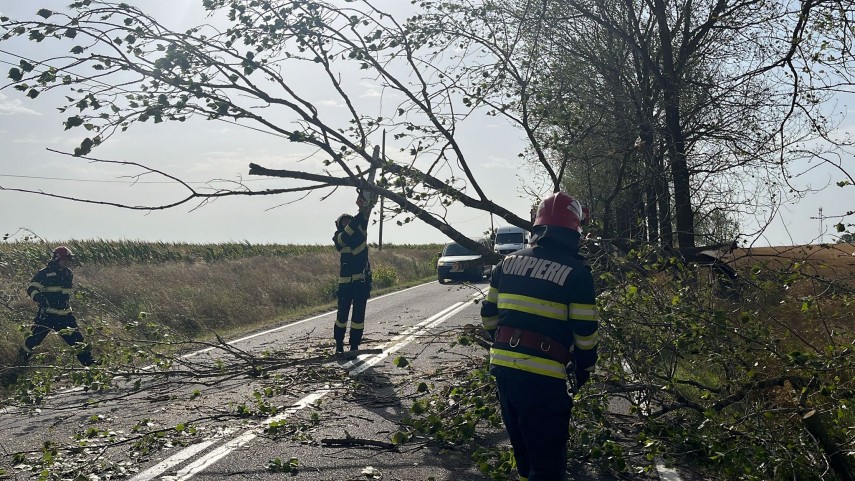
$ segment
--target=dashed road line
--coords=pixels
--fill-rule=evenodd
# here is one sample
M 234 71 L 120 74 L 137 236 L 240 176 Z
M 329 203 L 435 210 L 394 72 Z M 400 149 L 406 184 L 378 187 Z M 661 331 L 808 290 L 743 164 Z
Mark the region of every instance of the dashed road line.
M 342 386 L 338 383 L 318 390 L 304 397 L 287 410 L 260 423 L 254 428 L 247 430 L 179 470 L 176 475 L 167 477 L 171 481 L 187 481 L 229 454 L 257 438 L 263 430 L 263 426 L 283 420 L 302 409 L 315 403 L 337 388 Z M 356 375 L 379 363 L 395 352 L 409 344 L 426 331 L 444 322 L 468 306 L 472 301 L 456 303 L 408 329 L 391 340 L 380 354 L 359 356 L 356 361 L 350 361 L 343 365 L 351 375 Z M 133 477 L 130 481 L 149 481 L 176 467 L 211 446 L 214 441 L 210 441 L 204 446 L 198 448 L 194 445 L 180 451 L 169 458 Z

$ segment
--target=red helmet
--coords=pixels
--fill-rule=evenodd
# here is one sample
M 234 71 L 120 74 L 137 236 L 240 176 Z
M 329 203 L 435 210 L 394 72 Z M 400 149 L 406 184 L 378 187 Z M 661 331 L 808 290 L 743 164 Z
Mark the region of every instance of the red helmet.
M 535 226 L 554 226 L 566 228 L 573 230 L 577 232 L 581 232 L 581 226 L 584 216 L 581 204 L 567 193 L 561 192 L 557 192 L 543 199 L 538 208 L 533 224 Z
M 53 250 L 53 254 L 52 261 L 57 261 L 63 259 L 73 260 L 74 256 L 72 252 L 68 247 L 64 246 L 58 246 Z

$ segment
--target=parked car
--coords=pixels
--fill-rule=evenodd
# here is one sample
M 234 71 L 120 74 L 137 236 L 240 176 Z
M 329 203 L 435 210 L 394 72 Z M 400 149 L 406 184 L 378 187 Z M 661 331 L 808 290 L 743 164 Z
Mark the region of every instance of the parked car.
M 482 280 L 490 274 L 492 266 L 486 263 L 481 254 L 473 251 L 455 242 L 452 242 L 445 245 L 439 257 L 437 264 L 437 276 L 439 284 L 444 284 L 449 280 L 469 280 L 475 282 Z
M 497 228 L 494 242 L 494 251 L 502 255 L 506 255 L 526 247 L 527 239 L 527 231 L 519 227 L 513 226 L 505 226 Z

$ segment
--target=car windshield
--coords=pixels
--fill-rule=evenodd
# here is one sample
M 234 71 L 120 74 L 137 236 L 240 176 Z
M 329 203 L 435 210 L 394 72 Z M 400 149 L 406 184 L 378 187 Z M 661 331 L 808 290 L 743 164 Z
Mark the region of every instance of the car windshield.
M 502 244 L 524 244 L 524 238 L 523 233 L 516 232 L 514 233 L 501 233 L 497 234 L 495 242 L 497 245 Z
M 478 254 L 467 248 L 459 244 L 455 243 L 450 244 L 446 245 L 443 252 L 443 256 L 461 256 L 478 255 Z

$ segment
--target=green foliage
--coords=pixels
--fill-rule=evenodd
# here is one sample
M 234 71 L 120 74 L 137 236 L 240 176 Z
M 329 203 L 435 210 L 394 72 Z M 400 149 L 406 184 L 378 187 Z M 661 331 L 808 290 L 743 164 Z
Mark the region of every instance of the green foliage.
M 851 415 L 855 363 L 848 354 L 852 348 L 839 340 L 853 338 L 852 314 L 844 308 L 852 302 L 851 274 L 817 283 L 818 275 L 809 259 L 776 266 L 760 263 L 738 270 L 742 275 L 734 280 L 702 267 L 688 265 L 649 248 L 630 252 L 628 256 L 594 260 L 596 266 L 609 266 L 599 277 L 604 286 L 599 301 L 602 345 L 608 347 L 599 360 L 599 371 L 606 373 L 606 385 L 593 393 L 606 400 L 611 385 L 630 395 L 626 397 L 643 427 L 636 443 L 651 461 L 656 455 L 694 465 L 720 480 L 820 480 L 828 455 L 812 440 L 801 420 L 804 413 L 813 410 L 820 412 L 830 437 L 844 450 L 852 450 L 855 424 Z M 571 448 L 578 455 L 607 461 L 612 470 L 646 469 L 627 465 L 621 446 L 614 445 L 609 420 L 601 415 L 604 406 L 591 406 L 584 401 L 575 408 L 589 414 L 583 420 L 584 429 L 571 437 Z
M 393 286 L 398 283 L 398 277 L 397 272 L 393 267 L 382 265 L 376 267 L 372 267 L 372 272 L 373 286 L 377 288 L 384 288 Z
M 278 457 L 269 461 L 267 465 L 267 470 L 272 473 L 282 473 L 294 475 L 299 473 L 298 469 L 299 463 L 298 458 L 291 458 L 285 461 Z
M 491 480 L 498 481 L 511 481 L 517 479 L 515 471 L 516 465 L 512 449 L 504 448 L 488 448 L 480 447 L 473 453 L 472 458 L 480 472 L 488 476 Z
M 456 383 L 434 392 L 429 387 L 428 383 L 420 383 L 416 389 L 419 398 L 414 401 L 410 409 L 411 416 L 406 419 L 404 424 L 414 433 L 427 436 L 433 441 L 443 445 L 461 445 L 473 442 L 476 438 L 478 425 L 496 427 L 501 426 L 501 420 L 496 401 L 494 380 L 487 372 L 485 364 L 472 369 Z

